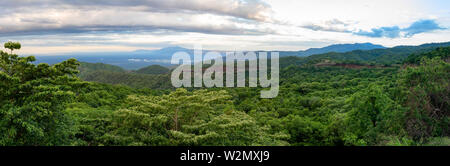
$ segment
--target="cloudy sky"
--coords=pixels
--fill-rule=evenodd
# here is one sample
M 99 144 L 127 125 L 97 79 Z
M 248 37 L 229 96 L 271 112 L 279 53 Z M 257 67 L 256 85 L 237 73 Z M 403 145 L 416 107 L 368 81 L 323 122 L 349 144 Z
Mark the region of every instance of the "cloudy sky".
M 450 41 L 450 1 L 446 0 L 261 0 L 104 0 L 1 0 L 0 5 L 0 42 L 13 41 L 21 41 L 22 47 L 21 54 L 55 54 L 68 52 L 115 51 L 131 51 L 139 49 L 155 49 L 171 46 L 179 46 L 191 48 L 196 44 L 202 44 L 203 48 L 219 50 L 301 50 L 313 47 L 320 47 L 340 43 L 370 42 L 386 46 L 407 45 L 416 45 L 425 43 Z

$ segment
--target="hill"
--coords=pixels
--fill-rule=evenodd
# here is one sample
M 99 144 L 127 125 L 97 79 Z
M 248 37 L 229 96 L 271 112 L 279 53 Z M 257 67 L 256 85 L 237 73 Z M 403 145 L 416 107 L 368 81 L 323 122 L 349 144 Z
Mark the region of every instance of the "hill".
M 325 61 L 329 61 L 341 63 L 341 62 L 352 63 L 360 63 L 373 64 L 384 65 L 401 64 L 409 55 L 414 54 L 419 54 L 431 51 L 439 47 L 443 47 L 450 46 L 450 42 L 443 43 L 435 43 L 425 44 L 417 46 L 399 46 L 391 48 L 382 49 L 364 50 L 356 50 L 348 52 L 342 53 L 333 52 L 321 54 L 312 55 L 304 58 L 298 57 L 286 57 L 280 58 L 280 66 L 282 67 L 290 65 L 314 64 L 319 63 Z
M 79 61 L 93 63 L 100 63 L 116 65 L 128 70 L 136 70 L 151 65 L 171 66 L 170 61 L 173 54 L 177 52 L 187 52 L 193 60 L 193 50 L 177 46 L 173 47 L 169 47 L 155 50 L 145 50 L 145 49 L 126 52 L 77 52 L 53 55 L 36 55 L 37 60 L 34 64 L 43 63 L 54 64 L 71 58 L 75 58 Z M 344 52 L 356 50 L 366 50 L 384 48 L 383 46 L 366 43 L 357 43 L 355 44 L 340 44 L 332 45 L 322 48 L 313 48 L 302 51 L 275 51 L 280 53 L 280 57 L 293 56 L 298 56 L 302 57 L 329 52 Z M 204 53 L 216 50 L 203 50 Z M 224 51 L 219 51 L 225 56 Z
M 348 52 L 356 50 L 365 50 L 380 49 L 384 49 L 385 47 L 381 45 L 377 45 L 370 43 L 356 43 L 354 44 L 337 44 L 328 46 L 321 48 L 311 48 L 304 51 L 299 51 L 299 56 L 308 56 L 317 54 L 321 54 L 325 53 L 334 52 L 341 53 Z
M 167 68 L 159 65 L 150 65 L 152 66 L 145 67 L 135 71 L 135 73 L 144 74 L 166 74 L 170 72 L 171 71 Z
M 171 89 L 172 87 L 170 83 L 170 77 L 168 74 L 162 75 L 141 74 L 126 72 L 99 71 L 98 71 L 93 71 L 95 72 L 91 72 L 83 74 L 81 78 L 85 81 L 104 83 L 116 85 L 126 85 L 133 88 L 140 88 L 161 89 Z
M 329 66 L 331 65 L 322 65 L 326 63 L 334 64 L 331 66 L 360 67 L 362 66 L 371 68 L 376 67 L 389 66 L 393 64 L 400 64 L 407 59 L 408 56 L 411 55 L 408 61 L 418 62 L 422 56 L 433 57 L 436 53 L 433 52 L 446 52 L 444 51 L 433 51 L 438 47 L 450 45 L 450 41 L 446 43 L 438 43 L 426 44 L 418 46 L 402 46 L 384 49 L 366 50 L 359 50 L 343 53 L 330 53 L 313 55 L 308 57 L 288 56 L 280 58 L 280 68 L 282 69 L 288 66 L 302 66 L 308 64 L 312 64 L 315 66 Z M 170 69 L 159 65 L 153 65 L 142 68 L 132 72 L 128 72 L 117 66 L 98 63 L 94 64 L 83 62 L 80 68 L 81 73 L 79 75 L 80 78 L 86 81 L 90 81 L 113 84 L 121 84 L 131 86 L 129 87 L 141 88 L 145 87 L 155 89 L 165 89 L 171 86 L 164 82 L 168 82 Z
M 169 79 L 169 75 L 166 74 L 171 70 L 167 68 L 158 65 L 154 65 L 146 67 L 134 72 L 124 70 L 124 69 L 118 66 L 100 63 L 93 63 L 81 62 L 79 69 L 80 73 L 78 75 L 82 80 L 87 81 L 103 83 L 111 84 L 115 84 L 126 85 L 130 87 L 137 88 L 163 89 L 170 89 Z
M 96 63 L 80 62 L 80 65 L 78 69 L 81 71 L 79 72 L 87 72 L 103 70 L 104 71 L 121 72 L 125 72 L 126 70 L 118 66 L 108 64 L 100 63 Z
M 291 60 L 295 59 L 295 61 L 289 61 L 288 64 L 302 64 L 311 61 L 320 61 L 323 59 L 331 59 L 339 61 L 361 61 L 369 63 L 387 64 L 400 63 L 409 55 L 418 51 L 423 52 L 429 51 L 435 48 L 445 46 L 450 46 L 450 42 L 444 43 L 434 43 L 417 46 L 401 46 L 390 48 L 386 48 L 382 46 L 369 43 L 341 44 L 332 45 L 321 48 L 313 48 L 302 51 L 275 51 L 279 53 L 280 57 L 287 57 L 291 56 L 298 57 L 307 57 L 306 59 L 298 58 L 292 58 Z M 130 52 L 115 52 L 93 53 L 72 53 L 64 55 L 52 56 L 36 56 L 37 60 L 34 64 L 45 63 L 54 64 L 71 58 L 75 58 L 82 62 L 97 63 L 110 64 L 119 66 L 127 70 L 135 70 L 152 65 L 169 66 L 170 65 L 171 56 L 175 53 L 181 51 L 186 52 L 191 55 L 193 55 L 193 50 L 180 47 L 169 47 L 156 50 L 138 50 Z M 203 53 L 208 52 L 213 50 L 203 50 Z
M 432 51 L 418 54 L 413 54 L 409 56 L 405 59 L 405 63 L 415 64 L 419 64 L 422 58 L 427 57 L 425 58 L 430 58 L 439 57 L 444 60 L 449 61 L 450 55 L 450 47 L 439 47 Z

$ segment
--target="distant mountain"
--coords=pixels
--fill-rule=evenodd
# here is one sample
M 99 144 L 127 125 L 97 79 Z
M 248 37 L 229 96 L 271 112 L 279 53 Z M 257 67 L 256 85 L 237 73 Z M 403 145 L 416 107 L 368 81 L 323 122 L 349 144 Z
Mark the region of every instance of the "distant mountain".
M 375 61 L 378 63 L 393 63 L 387 61 L 400 61 L 406 58 L 410 54 L 421 49 L 431 48 L 435 48 L 439 46 L 445 46 L 449 43 L 436 43 L 426 44 L 419 46 L 401 46 L 390 48 L 386 48 L 380 45 L 368 43 L 356 43 L 354 44 L 338 44 L 320 48 L 313 48 L 302 51 L 277 51 L 281 57 L 293 56 L 296 57 L 306 57 L 308 61 L 327 58 L 329 59 L 344 60 Z M 73 53 L 61 55 L 45 56 L 36 56 L 37 60 L 35 63 L 45 63 L 54 64 L 70 58 L 75 58 L 80 61 L 84 62 L 109 64 L 119 66 L 127 70 L 137 70 L 152 65 L 159 65 L 165 67 L 174 66 L 170 63 L 173 54 L 180 51 L 187 52 L 193 60 L 193 50 L 177 46 L 173 47 L 169 47 L 156 50 L 139 50 L 128 52 L 119 52 Z M 212 50 L 203 50 L 203 53 L 208 52 Z M 297 64 L 297 62 L 292 61 L 291 64 Z
M 306 50 L 300 51 L 277 51 L 275 52 L 279 52 L 280 57 L 293 56 L 301 57 L 305 57 L 318 54 L 331 53 L 329 52 L 342 53 L 357 50 L 366 50 L 379 49 L 383 49 L 387 48 L 383 46 L 370 43 L 357 43 L 353 44 L 335 44 L 320 48 L 311 48 Z M 276 51 L 271 51 L 274 52 Z
M 370 43 L 357 43 L 353 44 L 337 44 L 328 46 L 321 48 L 312 48 L 302 51 L 277 51 L 280 52 L 280 56 L 308 56 L 316 54 L 321 54 L 331 52 L 335 52 L 339 53 L 352 51 L 357 50 L 363 50 L 382 49 L 387 48 L 383 46 Z M 145 53 L 143 52 L 147 53 L 146 57 L 151 56 L 155 58 L 157 58 L 153 56 L 157 56 L 159 58 L 164 58 L 171 59 L 171 57 L 174 53 L 179 52 L 187 52 L 188 54 L 193 55 L 194 50 L 184 48 L 182 47 L 177 46 L 175 47 L 170 47 L 164 48 L 157 50 L 139 50 L 134 52 Z M 203 50 L 203 53 L 211 51 L 212 50 Z M 222 54 L 224 55 L 223 51 Z M 193 58 L 192 56 L 190 57 Z
M 173 47 L 168 47 L 157 50 L 152 51 L 152 54 L 173 54 L 177 52 L 191 52 L 192 50 L 177 46 Z
M 378 45 L 370 43 L 356 43 L 354 44 L 337 44 L 328 46 L 321 48 L 311 48 L 304 51 L 299 51 L 298 57 L 299 56 L 308 56 L 317 54 L 321 54 L 325 53 L 334 52 L 341 53 L 348 52 L 356 50 L 367 50 L 378 49 L 382 49 L 387 48 L 381 45 Z
M 446 42 L 444 43 L 433 43 L 425 44 L 417 46 L 400 46 L 389 48 L 382 49 L 362 50 L 356 50 L 348 52 L 341 53 L 337 52 L 330 52 L 322 54 L 317 54 L 306 57 L 299 57 L 293 56 L 280 58 L 280 66 L 283 67 L 290 65 L 300 65 L 308 63 L 316 63 L 320 62 L 324 60 L 328 60 L 336 62 L 358 62 L 389 65 L 392 64 L 398 64 L 402 63 L 407 57 L 413 54 L 420 54 L 426 52 L 428 52 L 440 47 L 450 47 L 450 42 Z
M 385 65 L 400 64 L 406 61 L 416 62 L 423 56 L 431 57 L 438 56 L 448 59 L 448 53 L 450 49 L 450 42 L 444 43 L 434 43 L 415 46 L 401 46 L 390 48 L 366 50 L 356 50 L 344 53 L 332 52 L 321 54 L 317 54 L 306 57 L 292 56 L 288 56 L 280 58 L 280 67 L 282 71 L 289 66 L 300 66 L 319 63 L 325 60 L 332 62 L 342 63 L 369 64 Z M 112 84 L 120 84 L 138 88 L 170 88 L 170 69 L 159 65 L 152 65 L 133 71 L 126 71 L 120 67 L 106 64 L 96 63 L 95 64 L 82 62 L 81 69 L 80 78 L 86 81 L 91 81 Z
M 119 66 L 125 69 L 130 70 L 135 70 L 152 65 L 159 65 L 167 67 L 174 66 L 170 63 L 173 54 L 177 52 L 185 52 L 191 55 L 192 60 L 194 51 L 190 49 L 183 48 L 183 47 L 176 46 L 174 47 L 169 47 L 156 50 L 137 50 L 129 52 L 78 52 L 70 53 L 59 55 L 36 55 L 37 61 L 35 62 L 36 64 L 41 63 L 55 64 L 73 57 L 79 61 L 93 63 L 101 63 L 114 65 Z M 210 50 L 204 50 L 204 53 L 208 52 Z
M 159 65 L 150 65 L 152 66 L 145 67 L 140 69 L 136 71 L 135 72 L 135 73 L 144 74 L 166 74 L 170 72 L 170 69 Z
M 177 46 L 173 46 L 175 47 L 166 47 L 161 49 L 155 50 L 137 50 L 132 52 L 133 55 L 138 56 L 144 56 L 148 58 L 165 59 L 171 59 L 172 55 L 176 53 L 177 52 L 186 52 L 190 54 L 193 54 L 193 50 Z

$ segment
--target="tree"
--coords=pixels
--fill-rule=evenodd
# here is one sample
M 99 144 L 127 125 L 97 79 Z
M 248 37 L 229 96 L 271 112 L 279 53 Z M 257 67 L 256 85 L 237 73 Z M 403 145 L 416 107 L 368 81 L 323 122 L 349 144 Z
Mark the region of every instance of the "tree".
M 177 145 L 190 146 L 273 146 L 288 145 L 286 140 L 290 137 L 286 134 L 281 132 L 273 134 L 268 133 L 269 127 L 258 125 L 257 121 L 252 117 L 241 111 L 232 111 L 230 110 L 223 114 L 214 117 L 210 121 L 202 122 L 184 126 L 182 131 L 170 131 L 172 137 Z
M 288 131 L 290 135 L 291 141 L 294 145 L 320 145 L 325 143 L 323 143 L 324 137 L 324 132 L 325 126 L 319 122 L 314 121 L 309 118 L 306 118 L 298 116 L 293 115 L 289 115 L 282 120 L 283 125 Z
M 12 53 L 12 51 L 16 49 L 17 50 L 21 48 L 21 44 L 18 42 L 14 42 L 10 41 L 6 43 L 5 42 L 4 47 L 11 50 L 11 55 Z
M 224 91 L 214 91 L 198 90 L 191 93 L 185 89 L 178 89 L 170 94 L 159 96 L 129 95 L 124 107 L 125 108 L 114 111 L 112 118 L 112 124 L 110 127 L 111 131 L 102 138 L 106 145 L 171 145 L 178 144 L 172 139 L 170 143 L 168 139 L 173 137 L 170 131 L 178 131 L 182 132 L 184 126 L 204 122 L 210 121 L 214 116 L 222 114 L 225 107 L 231 104 L 229 98 L 231 97 Z
M 449 119 L 450 111 L 450 64 L 442 60 L 440 56 L 437 56 L 432 59 L 426 58 L 422 58 L 420 65 L 416 67 L 409 67 L 400 73 L 400 80 L 399 80 L 401 87 L 404 87 L 404 95 L 406 98 L 403 104 L 410 109 L 407 113 L 406 127 L 408 134 L 416 140 L 425 139 L 430 137 L 449 136 L 450 132 L 449 128 L 450 118 Z M 439 54 L 439 51 L 434 53 Z M 443 48 L 441 51 L 445 51 Z
M 83 85 L 76 76 L 78 63 L 74 58 L 51 66 L 46 64 L 35 65 L 30 62 L 36 61 L 33 56 L 25 57 L 20 57 L 14 54 L 10 54 L 0 51 L 0 141 L 0 145 L 60 145 L 68 143 L 69 136 L 71 131 L 68 118 L 64 112 L 65 104 L 73 99 L 74 95 L 73 90 Z M 21 47 L 14 46 L 10 49 L 16 49 Z
M 433 50 L 433 51 L 416 54 L 409 55 L 404 61 L 406 63 L 415 64 L 419 64 L 421 63 L 421 59 L 425 57 L 431 59 L 435 57 L 439 57 L 444 60 L 448 59 L 450 55 L 450 47 L 440 47 Z
M 212 118 L 212 116 L 222 114 L 221 109 L 227 105 L 231 105 L 230 97 L 226 91 L 215 91 L 199 90 L 192 92 L 190 92 L 185 89 L 178 89 L 168 95 L 158 96 L 129 96 L 130 105 L 138 111 L 144 111 L 153 114 L 164 114 L 170 118 L 172 122 L 170 129 L 177 131 L 179 131 L 184 124 L 191 124 L 199 120 L 208 120 Z
M 169 94 L 160 96 L 130 95 L 122 109 L 113 112 L 111 123 L 107 128 L 111 130 L 100 138 L 103 145 L 283 145 L 288 144 L 282 139 L 288 136 L 281 134 L 268 134 L 269 128 L 259 126 L 256 120 L 252 117 L 243 112 L 234 110 L 231 98 L 226 91 L 206 90 L 198 90 L 191 92 L 184 89 L 178 89 Z M 92 131 L 86 134 L 92 135 Z
M 346 125 L 347 131 L 345 138 L 344 138 L 347 144 L 367 144 L 372 145 L 378 142 L 377 139 L 380 139 L 381 134 L 403 136 L 403 119 L 404 109 L 398 103 L 391 99 L 389 97 L 382 89 L 379 85 L 371 84 L 367 89 L 363 89 L 351 96 L 347 101 L 347 103 L 350 107 L 351 111 L 347 113 Z

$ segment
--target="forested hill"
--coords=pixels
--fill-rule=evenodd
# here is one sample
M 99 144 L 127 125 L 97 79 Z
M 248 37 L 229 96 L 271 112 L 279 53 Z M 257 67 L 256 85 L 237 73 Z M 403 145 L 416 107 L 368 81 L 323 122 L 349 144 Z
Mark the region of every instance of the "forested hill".
M 294 56 L 282 57 L 280 59 L 280 68 L 284 68 L 288 66 L 301 66 L 309 64 L 319 64 L 325 61 L 328 63 L 338 66 L 339 64 L 358 65 L 390 66 L 394 64 L 401 64 L 410 54 L 413 59 L 409 61 L 420 61 L 419 57 L 424 53 L 428 54 L 440 46 L 449 46 L 450 42 L 444 43 L 426 44 L 418 46 L 401 46 L 392 48 L 361 51 L 361 50 L 344 53 L 330 53 L 314 55 L 307 57 L 298 57 Z M 130 86 L 136 88 L 151 88 L 162 89 L 171 88 L 168 82 L 170 80 L 169 69 L 165 67 L 157 65 L 153 65 L 142 68 L 135 71 L 127 71 L 117 66 L 98 63 L 95 64 L 83 62 L 80 67 L 80 78 L 86 81 L 92 81 L 113 84 L 121 84 Z M 436 52 L 444 52 L 441 54 L 446 54 L 445 49 L 447 48 L 441 48 L 445 50 Z
M 82 80 L 87 81 L 103 83 L 111 84 L 126 85 L 133 88 L 140 88 L 163 89 L 171 89 L 171 85 L 168 83 L 170 80 L 169 74 L 170 69 L 157 65 L 153 65 L 140 69 L 136 71 L 128 71 L 118 66 L 100 63 L 92 63 L 82 62 L 78 69 L 81 72 L 77 74 Z
M 435 43 L 425 44 L 417 46 L 399 46 L 391 48 L 380 49 L 364 50 L 358 50 L 342 53 L 333 52 L 313 55 L 306 57 L 289 56 L 280 58 L 280 66 L 285 67 L 291 65 L 297 66 L 307 64 L 314 64 L 319 63 L 324 61 L 328 61 L 340 63 L 354 63 L 361 64 L 384 65 L 401 64 L 409 55 L 414 54 L 419 54 L 431 51 L 439 47 L 443 47 L 450 46 L 450 42 L 445 42 L 443 43 Z
M 313 63 L 322 61 L 322 60 L 326 59 L 334 61 L 342 62 L 348 61 L 369 63 L 376 64 L 384 64 L 389 65 L 398 63 L 402 63 L 408 56 L 414 53 L 419 54 L 424 52 L 428 52 L 439 47 L 443 47 L 450 46 L 450 42 L 443 43 L 437 43 L 425 44 L 417 46 L 399 46 L 391 48 L 382 49 L 364 50 L 366 51 L 361 50 L 357 50 L 349 52 L 341 53 L 331 52 L 329 53 L 313 55 L 306 58 L 304 61 Z
M 106 64 L 100 63 L 94 63 L 80 62 L 80 65 L 78 69 L 81 71 L 79 72 L 86 72 L 99 71 L 103 70 L 104 71 L 121 72 L 125 72 L 126 70 L 118 66 Z
M 383 46 L 370 43 L 356 43 L 352 44 L 335 44 L 320 48 L 310 48 L 305 50 L 297 51 L 276 51 L 279 52 L 280 57 L 294 56 L 299 57 L 305 57 L 317 54 L 320 54 L 332 52 L 337 52 L 341 53 L 346 52 L 357 50 L 368 50 L 386 48 Z
M 169 68 L 158 65 L 150 65 L 152 66 L 145 67 L 135 71 L 136 73 L 143 74 L 166 74 L 170 72 L 170 69 Z
M 322 54 L 332 52 L 336 52 L 341 53 L 348 52 L 356 50 L 367 50 L 380 49 L 384 49 L 385 47 L 381 45 L 378 45 L 370 43 L 356 43 L 354 44 L 337 44 L 328 46 L 321 48 L 311 48 L 304 51 L 299 51 L 299 56 L 308 56 L 318 54 Z
M 415 64 L 419 64 L 424 57 L 427 58 L 432 58 L 439 57 L 447 61 L 449 61 L 450 55 L 450 47 L 441 47 L 429 52 L 417 53 L 412 54 L 405 59 L 405 63 Z
M 46 56 L 42 55 L 37 56 L 34 64 L 44 63 L 53 64 L 72 58 L 74 58 L 81 62 L 98 63 L 110 64 L 122 67 L 127 70 L 137 70 L 152 65 L 171 66 L 170 61 L 173 54 L 179 51 L 183 51 L 193 55 L 193 50 L 180 47 L 170 47 L 157 50 L 140 50 L 129 52 L 97 52 L 93 53 L 83 52 L 85 53 L 76 52 L 59 55 Z M 393 57 L 383 58 L 379 58 L 375 60 L 373 56 L 394 56 L 399 54 L 402 55 L 395 60 L 401 59 L 413 52 L 417 51 L 417 48 L 428 48 L 448 45 L 448 43 L 442 43 L 428 44 L 420 46 L 402 46 L 384 49 L 384 46 L 367 43 L 356 43 L 354 44 L 336 44 L 321 48 L 312 48 L 300 51 L 278 51 L 274 50 L 274 52 L 279 52 L 280 57 L 287 57 L 291 56 L 298 57 L 304 57 L 315 56 L 307 59 L 315 60 L 314 58 L 322 59 L 325 58 L 332 58 L 336 60 L 363 60 L 367 62 L 391 64 L 396 62 L 389 61 Z M 343 57 L 348 54 L 356 55 L 356 57 Z M 296 64 L 304 62 L 291 61 L 290 64 Z M 214 50 L 203 50 L 204 53 Z M 220 52 L 224 55 L 226 50 Z M 297 60 L 302 58 L 293 58 Z

